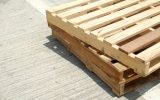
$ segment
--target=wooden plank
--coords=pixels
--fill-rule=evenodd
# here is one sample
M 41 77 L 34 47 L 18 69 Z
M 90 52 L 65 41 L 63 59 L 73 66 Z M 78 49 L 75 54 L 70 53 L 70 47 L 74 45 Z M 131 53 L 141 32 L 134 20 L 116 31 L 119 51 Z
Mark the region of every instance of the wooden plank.
M 135 52 L 147 46 L 148 45 L 149 45 L 154 42 L 158 40 L 159 38 L 160 40 L 160 28 L 158 29 L 157 29 L 154 31 L 148 33 L 144 35 L 143 35 L 140 37 L 124 45 L 120 47 L 120 50 L 124 52 L 129 54 L 130 53 Z
M 70 2 L 56 7 L 52 8 L 51 7 L 49 11 L 51 12 L 55 12 L 55 13 L 65 10 L 75 7 L 81 5 L 86 4 L 90 1 L 92 0 L 75 0 L 77 1 Z
M 160 42 L 158 42 L 158 43 L 147 49 L 140 53 L 136 55 L 136 58 L 140 59 L 146 62 L 148 62 L 158 57 L 160 57 Z
M 94 9 L 99 7 L 100 6 L 104 5 L 108 5 L 116 2 L 120 0 L 100 0 L 92 3 L 86 4 L 88 5 L 83 6 L 73 9 L 67 11 L 59 14 L 57 15 L 60 16 L 62 18 L 72 18 L 78 16 L 82 14 L 87 13 L 87 11 L 91 10 L 95 10 Z
M 122 29 L 126 27 L 128 27 L 135 24 L 139 21 L 143 20 L 147 18 L 152 17 L 158 14 L 160 14 L 160 6 L 156 7 L 152 9 L 147 10 L 141 13 L 139 13 L 135 15 L 120 21 L 114 23 L 110 25 L 104 27 L 100 29 L 96 30 L 90 33 L 96 37 L 107 37 L 111 35 L 113 35 L 113 34 L 112 32 Z
M 79 25 L 80 28 L 86 31 L 91 31 L 101 27 L 112 22 L 125 16 L 128 16 L 136 13 L 152 5 L 160 3 L 160 0 L 148 0 L 143 2 L 142 2 L 138 4 L 127 8 L 116 12 L 106 16 L 90 21 Z
M 103 8 L 100 9 L 96 11 L 83 15 L 69 20 L 70 23 L 76 24 L 80 24 L 87 21 L 92 20 L 99 17 L 103 16 L 110 13 L 120 9 L 122 9 L 126 7 L 128 7 L 137 3 L 138 2 L 140 1 L 138 0 L 126 0 L 124 1 L 123 1 L 119 3 L 113 5 Z
M 157 16 L 146 20 L 140 23 L 139 24 L 125 30 L 112 36 L 107 38 L 104 40 L 107 44 L 112 45 L 119 43 L 136 35 L 148 29 L 149 28 L 157 25 L 160 24 L 160 15 L 157 15 Z

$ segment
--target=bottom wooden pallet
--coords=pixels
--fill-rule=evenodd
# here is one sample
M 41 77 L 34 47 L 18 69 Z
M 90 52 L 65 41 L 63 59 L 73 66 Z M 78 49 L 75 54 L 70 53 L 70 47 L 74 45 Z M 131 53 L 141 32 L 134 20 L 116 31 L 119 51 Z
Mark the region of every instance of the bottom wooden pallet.
M 138 82 L 141 78 L 140 76 L 133 72 L 133 70 L 123 65 L 122 64 L 99 51 L 84 43 L 76 38 L 71 36 L 67 33 L 65 32 L 61 29 L 55 26 L 51 25 L 48 25 L 52 28 L 52 32 L 54 36 L 55 37 L 66 46 L 66 48 L 81 60 L 86 66 L 89 70 L 93 72 L 107 84 L 111 87 L 113 92 L 117 95 L 119 96 L 123 95 L 128 92 L 134 89 L 135 89 L 135 87 L 139 86 Z

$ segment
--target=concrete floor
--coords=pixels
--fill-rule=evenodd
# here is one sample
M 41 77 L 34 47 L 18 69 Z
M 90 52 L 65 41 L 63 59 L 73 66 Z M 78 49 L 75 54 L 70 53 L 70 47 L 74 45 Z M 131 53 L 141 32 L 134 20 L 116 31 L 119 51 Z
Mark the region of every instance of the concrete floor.
M 73 55 L 64 48 L 56 39 L 51 36 L 51 32 L 47 25 L 45 16 L 40 13 L 43 13 L 45 7 L 54 6 L 72 0 L 41 0 L 43 7 L 33 3 L 29 0 L 0 0 L 0 100 L 61 100 L 65 99 L 74 100 L 109 100 L 118 100 L 116 99 L 124 100 L 128 99 L 133 100 L 137 99 L 142 100 L 160 100 L 160 77 L 158 76 L 152 75 L 149 82 L 144 83 L 141 87 L 132 92 L 125 95 L 119 98 L 113 94 L 110 88 L 105 84 L 94 74 L 88 71 L 82 63 Z M 39 0 L 34 0 L 37 2 Z

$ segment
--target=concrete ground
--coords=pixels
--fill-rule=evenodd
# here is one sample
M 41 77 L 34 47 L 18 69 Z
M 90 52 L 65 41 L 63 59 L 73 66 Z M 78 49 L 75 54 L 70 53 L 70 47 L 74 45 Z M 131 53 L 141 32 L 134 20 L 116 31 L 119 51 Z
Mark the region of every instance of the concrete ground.
M 64 48 L 56 39 L 51 36 L 51 30 L 48 28 L 45 16 L 44 15 L 44 9 L 53 6 L 67 2 L 72 0 L 12 0 L 0 0 L 0 100 L 61 100 L 65 99 L 74 100 L 118 100 L 116 99 L 125 100 L 127 99 L 132 100 L 138 99 L 141 100 L 160 100 L 160 77 L 158 76 L 152 75 L 149 82 L 144 83 L 141 87 L 132 92 L 125 95 L 119 98 L 113 94 L 110 88 L 104 83 L 94 74 L 88 71 L 82 63 L 73 55 Z

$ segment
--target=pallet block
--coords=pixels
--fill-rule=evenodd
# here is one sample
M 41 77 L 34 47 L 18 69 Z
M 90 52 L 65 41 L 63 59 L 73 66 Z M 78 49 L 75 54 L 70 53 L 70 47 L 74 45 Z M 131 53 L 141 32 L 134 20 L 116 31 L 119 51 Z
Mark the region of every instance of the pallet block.
M 108 55 L 134 70 L 135 72 L 144 77 L 159 69 L 160 67 L 160 0 L 78 0 L 47 10 L 47 17 L 48 23 L 56 26 L 62 29 L 71 35 L 75 37 Z

